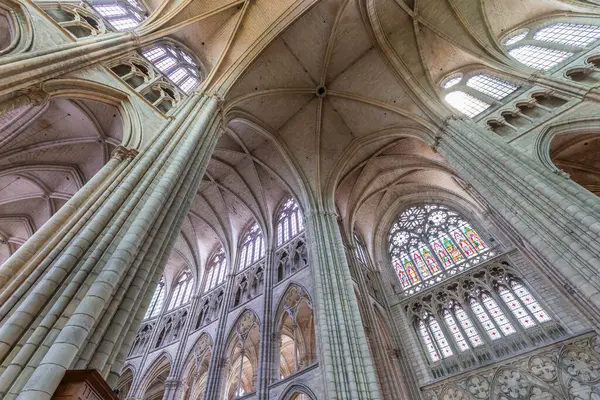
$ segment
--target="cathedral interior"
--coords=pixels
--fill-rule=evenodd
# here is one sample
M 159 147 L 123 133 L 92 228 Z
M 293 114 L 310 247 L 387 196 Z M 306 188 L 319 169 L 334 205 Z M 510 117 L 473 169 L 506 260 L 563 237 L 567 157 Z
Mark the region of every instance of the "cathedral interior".
M 0 398 L 10 400 L 88 399 L 93 400 L 600 400 L 600 43 L 600 0 L 0 0 Z M 74 387 L 86 387 L 86 397 L 76 397 Z

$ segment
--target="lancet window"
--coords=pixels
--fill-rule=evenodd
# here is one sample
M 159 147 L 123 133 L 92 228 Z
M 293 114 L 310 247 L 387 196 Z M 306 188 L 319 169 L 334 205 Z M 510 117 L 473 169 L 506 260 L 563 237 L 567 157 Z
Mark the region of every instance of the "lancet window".
M 100 1 L 91 1 L 89 2 L 95 11 L 105 19 L 115 30 L 122 31 L 132 30 L 140 24 L 146 17 L 146 11 L 140 2 L 136 0 L 102 0 Z
M 254 222 L 250 227 L 245 235 L 241 246 L 239 268 L 241 270 L 253 264 L 263 258 L 265 253 L 263 234 L 258 224 Z
M 204 289 L 204 292 L 207 292 L 223 283 L 225 278 L 227 260 L 223 249 L 221 245 L 215 252 L 207 264 L 206 268 L 207 272 Z
M 193 289 L 194 284 L 194 280 L 189 271 L 186 271 L 180 275 L 177 281 L 171 297 L 168 310 L 171 310 L 189 302 Z
M 565 332 L 558 322 L 554 321 L 520 278 L 517 277 L 507 263 L 503 261 L 502 265 L 481 266 L 470 271 L 468 275 L 452 281 L 438 288 L 427 291 L 409 303 L 406 308 L 414 323 L 415 332 L 429 361 L 438 377 L 443 375 L 455 367 L 459 369 L 472 366 L 484 361 L 509 355 L 532 344 L 540 343 L 561 337 Z M 435 369 L 437 365 L 443 365 L 443 369 Z
M 354 237 L 355 253 L 356 256 L 358 260 L 363 266 L 367 266 L 367 261 L 366 250 L 362 241 L 359 234 L 356 232 L 354 232 L 353 237 Z
M 510 55 L 523 64 L 535 69 L 546 71 L 566 60 L 578 52 L 600 39 L 600 26 L 559 22 L 534 29 L 521 30 L 505 38 L 504 44 Z
M 398 216 L 389 233 L 389 248 L 391 260 L 402 289 L 408 294 L 413 294 L 426 287 L 435 284 L 456 273 L 479 263 L 493 254 L 489 246 L 469 223 L 456 212 L 445 206 L 434 204 L 409 207 Z
M 200 83 L 200 77 L 199 64 L 191 54 L 186 50 L 167 42 L 163 42 L 152 47 L 145 49 L 142 53 L 146 59 L 147 59 L 185 93 L 190 94 L 195 87 Z
M 294 199 L 290 197 L 282 204 L 277 221 L 277 245 L 280 246 L 286 243 L 304 230 L 303 219 L 298 204 Z
M 441 85 L 445 95 L 444 98 L 453 108 L 470 117 L 475 117 L 493 105 L 498 104 L 509 95 L 519 89 L 518 85 L 487 73 L 470 73 L 468 74 L 456 73 L 447 78 Z
M 160 281 L 154 293 L 149 306 L 147 310 L 145 315 L 145 319 L 157 317 L 160 312 L 164 301 L 165 293 L 165 287 L 164 276 Z

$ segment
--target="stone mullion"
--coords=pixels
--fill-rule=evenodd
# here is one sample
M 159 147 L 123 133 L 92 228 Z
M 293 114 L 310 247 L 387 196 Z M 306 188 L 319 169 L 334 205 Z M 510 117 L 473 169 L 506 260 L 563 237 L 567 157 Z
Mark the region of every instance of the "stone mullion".
M 273 357 L 277 355 L 274 351 L 271 339 L 273 331 L 273 293 L 274 271 L 274 249 L 270 245 L 265 254 L 265 266 L 263 274 L 264 278 L 263 293 L 263 307 L 262 324 L 260 332 L 260 342 L 257 384 L 257 399 L 262 400 L 269 400 L 269 386 L 272 381 L 273 361 Z
M 326 397 L 332 399 L 380 399 L 379 389 L 371 359 L 366 336 L 362 325 L 349 267 L 344 252 L 341 236 L 335 214 L 324 212 L 310 212 L 308 216 L 307 230 L 310 246 L 309 253 L 315 285 L 317 328 L 319 342 L 320 364 L 324 374 L 324 378 Z
M 227 323 L 227 319 L 230 309 L 229 305 L 233 296 L 233 292 L 235 287 L 235 273 L 227 274 L 226 285 L 223 300 L 219 314 L 218 324 L 214 339 L 213 350 L 210 361 L 208 371 L 206 387 L 204 393 L 204 400 L 220 400 L 219 394 L 221 387 L 221 378 L 224 361 L 223 354 L 225 350 L 226 343 L 225 330 Z M 232 265 L 231 270 L 235 271 L 235 265 Z
M 538 168 L 528 168 L 530 162 L 527 157 L 488 138 L 484 134 L 474 135 L 469 126 L 463 126 L 461 130 L 453 127 L 453 135 L 441 139 L 440 151 L 459 171 L 464 179 L 468 180 L 477 191 L 487 198 L 489 202 L 506 220 L 510 221 L 515 230 L 532 245 L 534 249 L 554 266 L 549 273 L 557 275 L 555 279 L 568 282 L 574 287 L 580 289 L 580 293 L 585 299 L 578 300 L 582 303 L 588 303 L 597 323 L 600 305 L 600 288 L 597 283 L 599 278 L 595 267 L 600 261 L 598 254 L 598 231 L 600 231 L 596 210 L 599 206 L 589 207 L 589 195 L 581 196 L 581 200 L 572 196 L 585 190 L 564 179 L 556 185 L 557 177 L 548 171 L 538 172 Z M 597 197 L 594 201 L 599 204 Z M 505 167 L 500 169 L 495 166 Z
M 184 172 L 210 120 L 217 110 L 217 102 L 214 98 L 199 102 L 198 96 L 193 96 L 192 106 L 197 116 L 188 130 L 179 130 L 172 138 L 164 132 L 161 138 L 164 144 L 153 148 L 142 156 L 136 166 L 135 173 L 124 181 L 139 183 L 139 178 L 147 176 L 158 169 L 164 171 L 157 178 L 158 183 L 148 199 L 138 213 L 132 215 L 133 221 L 112 255 L 72 315 L 67 320 L 65 324 L 36 369 L 27 381 L 18 398 L 23 399 L 49 399 L 53 391 L 59 383 L 66 369 L 70 366 L 80 349 L 87 341 L 91 328 L 96 325 L 119 282 L 133 262 L 148 234 L 148 228 L 157 221 L 157 210 L 161 210 L 167 202 L 168 196 L 177 186 L 178 177 Z M 166 144 L 178 143 L 173 157 L 168 150 L 168 158 L 163 162 L 157 162 Z M 113 205 L 115 200 L 119 202 L 121 198 L 127 199 L 132 196 L 126 191 L 122 191 L 103 211 L 108 213 Z M 138 196 L 139 190 L 133 192 L 133 197 Z
M 171 203 L 167 203 L 163 211 L 166 215 L 162 224 L 155 224 L 150 235 L 155 240 L 147 240 L 138 256 L 138 262 L 143 264 L 141 270 L 145 271 L 142 276 L 136 276 L 135 281 L 131 284 L 134 274 L 128 274 L 128 278 L 123 283 L 113 301 L 114 308 L 105 313 L 104 319 L 111 321 L 111 332 L 105 336 L 100 347 L 101 351 L 96 353 L 88 368 L 103 370 L 114 345 L 121 335 L 125 322 L 132 311 L 132 307 L 139 294 L 144 292 L 140 290 L 146 280 L 143 276 L 152 276 L 156 262 L 161 259 L 159 250 L 161 245 L 171 242 L 166 238 L 173 235 L 169 232 L 179 232 L 180 225 L 188 210 L 215 146 L 217 141 L 219 125 L 213 119 L 211 128 L 206 133 L 193 162 L 189 167 L 188 174 L 182 174 L 179 181 L 180 188 L 178 192 L 173 192 Z M 126 301 L 121 301 L 124 295 Z M 160 269 L 165 268 L 163 263 Z M 93 347 L 88 344 L 86 348 Z M 188 316 L 188 322 L 192 317 Z

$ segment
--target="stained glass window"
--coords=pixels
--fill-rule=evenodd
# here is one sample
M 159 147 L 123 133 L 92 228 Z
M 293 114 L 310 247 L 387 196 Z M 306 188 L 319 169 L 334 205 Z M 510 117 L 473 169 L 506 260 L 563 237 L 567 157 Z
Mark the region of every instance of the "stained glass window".
M 481 299 L 485 307 L 494 320 L 500 331 L 504 336 L 508 336 L 516 332 L 516 331 L 504 313 L 493 298 L 489 295 L 485 293 L 481 295 Z
M 154 293 L 144 318 L 145 319 L 156 317 L 161 311 L 164 300 L 165 293 L 165 289 L 164 276 L 160 281 Z
M 600 39 L 600 26 L 566 23 L 561 22 L 542 27 L 536 30 L 524 31 L 509 37 L 504 40 L 504 44 L 507 48 L 510 55 L 520 62 L 532 68 L 538 69 L 543 71 L 548 70 L 574 55 L 578 48 L 585 48 Z
M 191 275 L 190 271 L 186 271 L 178 278 L 170 300 L 168 310 L 171 310 L 189 302 L 192 292 L 194 284 L 194 280 Z
M 436 342 L 438 348 L 439 348 L 442 358 L 446 358 L 452 356 L 453 352 L 448 341 L 447 340 L 438 322 L 435 318 L 429 318 L 429 328 L 433 337 Z
M 224 251 L 221 245 L 214 253 L 207 264 L 206 271 L 207 269 L 207 275 L 205 281 L 205 286 L 204 293 L 220 285 L 224 281 L 226 272 L 226 259 Z
M 189 94 L 200 82 L 198 78 L 200 74 L 198 68 L 198 64 L 186 50 L 175 47 L 172 43 L 164 42 L 149 48 L 145 49 L 142 53 L 146 59 L 150 61 L 175 84 L 183 91 Z
M 284 244 L 304 230 L 303 220 L 300 209 L 296 201 L 290 197 L 283 204 L 279 212 L 277 223 L 277 245 L 280 246 Z
M 389 237 L 389 246 L 392 263 L 401 285 L 404 290 L 414 289 L 426 282 L 438 282 L 441 275 L 449 275 L 463 269 L 480 256 L 488 253 L 490 249 L 471 225 L 457 213 L 442 205 L 429 204 L 411 207 L 400 214 L 390 230 Z
M 469 346 L 455 320 L 451 312 L 446 309 L 443 313 L 444 320 L 446 324 L 448 329 L 453 336 L 458 348 L 461 352 L 469 350 Z
M 460 325 L 467 336 L 470 342 L 473 347 L 477 347 L 484 344 L 484 343 L 475 327 L 466 312 L 459 306 L 454 306 L 455 316 L 456 316 Z
M 419 323 L 419 333 L 431 360 L 435 362 L 440 360 L 439 354 L 436 347 L 433 342 L 430 335 L 425 323 L 421 320 Z
M 519 282 L 514 279 L 511 283 L 512 289 L 516 295 L 535 317 L 538 322 L 543 322 L 550 321 L 551 319 L 547 312 L 540 306 L 538 302 L 524 286 Z
M 496 340 L 502 337 L 496 326 L 490 317 L 486 310 L 478 300 L 471 298 L 470 303 L 471 308 L 488 335 L 492 340 Z
M 255 263 L 264 257 L 264 240 L 262 232 L 257 223 L 254 223 L 248 230 L 242 242 L 242 245 L 240 253 L 240 270 L 241 270 Z

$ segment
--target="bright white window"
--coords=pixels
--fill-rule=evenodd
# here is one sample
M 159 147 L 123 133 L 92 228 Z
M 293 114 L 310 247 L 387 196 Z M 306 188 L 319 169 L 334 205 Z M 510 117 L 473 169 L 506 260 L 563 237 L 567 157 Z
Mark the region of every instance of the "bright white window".
M 287 242 L 292 238 L 299 234 L 304 228 L 302 215 L 301 215 L 299 206 L 294 199 L 290 197 L 283 204 L 280 209 L 277 221 L 277 244 L 280 246 Z
M 512 289 L 516 295 L 535 317 L 539 322 L 546 322 L 551 320 L 551 319 L 547 312 L 540 306 L 538 302 L 524 286 L 520 282 L 516 281 L 512 281 L 511 284 Z
M 219 247 L 212 256 L 207 264 L 206 270 L 206 274 L 205 287 L 204 292 L 207 292 L 223 283 L 225 279 L 226 269 L 226 259 L 224 251 L 222 247 Z
M 474 117 L 490 107 L 491 105 L 471 95 L 461 91 L 455 91 L 450 93 L 445 96 L 445 100 L 453 107 L 464 114 L 470 117 Z
M 248 230 L 242 242 L 240 254 L 240 260 L 239 269 L 241 270 L 255 263 L 264 257 L 264 240 L 262 232 L 257 223 L 254 223 Z
M 168 310 L 171 310 L 189 302 L 192 293 L 194 282 L 190 272 L 186 271 L 178 278 L 170 300 Z
M 442 85 L 442 87 L 446 89 L 456 85 L 457 84 L 464 78 L 462 77 L 464 76 L 460 75 L 451 78 L 445 81 Z
M 116 29 L 120 31 L 123 31 L 131 29 L 136 27 L 136 26 L 140 23 L 132 18 L 116 18 L 118 19 L 113 19 L 109 20 L 110 24 Z
M 518 89 L 518 86 L 512 83 L 487 74 L 479 74 L 469 78 L 466 85 L 493 98 L 497 100 L 501 100 Z
M 425 323 L 421 320 L 419 323 L 419 332 L 422 340 L 425 346 L 431 360 L 435 362 L 440 360 L 439 354 L 436 347 L 433 342 L 430 335 Z
M 574 54 L 570 52 L 529 45 L 523 45 L 525 46 L 518 47 L 509 51 L 510 55 L 522 63 L 533 68 L 543 70 L 547 70 L 558 64 Z
M 165 293 L 165 287 L 164 278 L 161 279 L 154 293 L 144 318 L 145 319 L 156 317 L 160 313 L 164 301 Z
M 444 309 L 443 317 L 448 329 L 453 336 L 456 343 L 458 347 L 459 351 L 463 352 L 469 350 L 469 346 L 455 320 L 450 311 Z
M 104 17 L 119 16 L 123 16 L 127 14 L 127 10 L 122 7 L 117 5 L 111 6 L 105 6 L 100 5 L 93 7 Z
M 504 43 L 507 47 L 508 46 L 512 45 L 524 39 L 527 35 L 528 31 L 524 31 L 524 32 L 519 33 L 510 37 L 504 41 Z
M 192 56 L 182 49 L 176 48 L 170 43 L 165 42 L 144 50 L 142 55 L 150 61 L 175 84 L 184 92 L 189 94 L 200 82 L 198 78 L 200 75 L 197 62 L 195 62 Z
M 135 0 L 121 0 L 103 1 L 102 4 L 95 4 L 92 0 L 88 0 L 93 9 L 105 19 L 115 30 L 122 31 L 130 30 L 138 26 L 146 18 L 144 8 Z
M 600 27 L 598 26 L 563 23 L 557 23 L 541 29 L 535 33 L 534 38 L 536 40 L 559 43 L 579 47 L 585 47 L 597 40 L 600 39 Z

